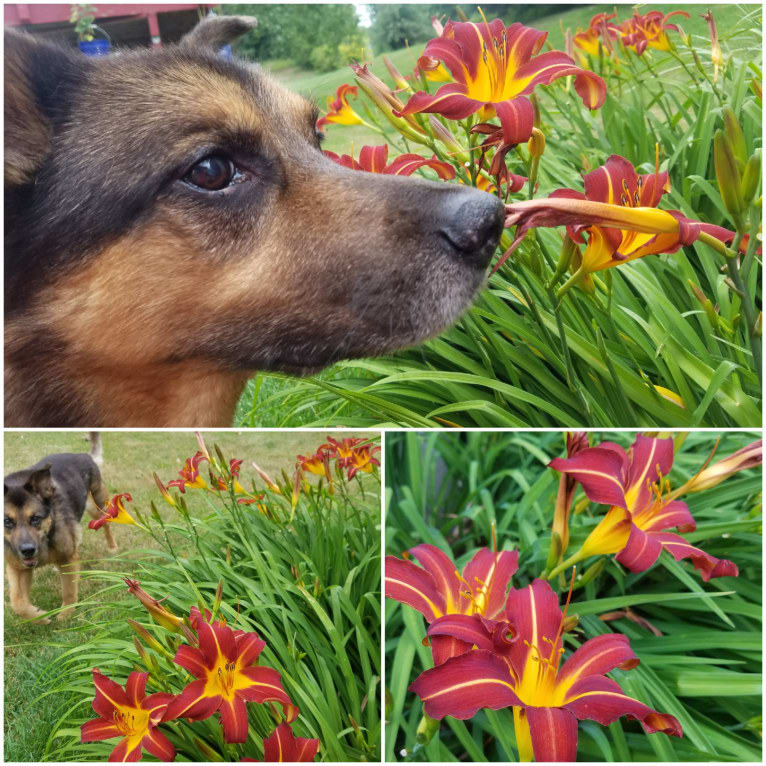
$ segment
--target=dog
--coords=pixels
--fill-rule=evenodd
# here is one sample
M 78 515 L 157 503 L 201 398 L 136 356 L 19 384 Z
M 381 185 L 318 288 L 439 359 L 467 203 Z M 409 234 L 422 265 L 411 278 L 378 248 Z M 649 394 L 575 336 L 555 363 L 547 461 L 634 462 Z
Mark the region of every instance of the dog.
M 495 196 L 462 185 L 346 170 L 321 152 L 315 104 L 283 88 L 254 65 L 223 59 L 216 51 L 253 25 L 241 17 L 212 17 L 201 22 L 177 44 L 93 59 L 10 30 L 5 36 L 5 425 L 27 427 L 231 426 L 234 409 L 248 379 L 260 370 L 309 375 L 338 360 L 383 354 L 422 342 L 455 322 L 485 282 L 486 268 L 502 234 L 504 207 Z
M 90 454 L 49 454 L 33 466 L 7 475 L 4 480 L 4 528 L 5 558 L 12 610 L 22 618 L 48 623 L 49 619 L 39 617 L 45 612 L 31 603 L 30 590 L 34 570 L 48 564 L 55 564 L 60 569 L 62 589 L 62 609 L 57 618 L 61 620 L 69 618 L 73 610 L 70 605 L 77 601 L 79 570 L 79 547 L 82 535 L 81 520 L 90 496 L 97 507 L 88 510 L 93 518 L 98 518 L 109 497 L 98 467 Z M 103 526 L 109 553 L 115 553 L 117 548 L 109 523 Z

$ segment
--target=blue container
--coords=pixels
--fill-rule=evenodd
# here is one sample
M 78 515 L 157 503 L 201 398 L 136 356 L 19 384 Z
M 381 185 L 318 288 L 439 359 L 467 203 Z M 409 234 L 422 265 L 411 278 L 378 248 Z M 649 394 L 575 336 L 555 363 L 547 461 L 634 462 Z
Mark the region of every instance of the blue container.
M 79 48 L 85 55 L 92 56 L 103 56 L 108 55 L 110 48 L 110 44 L 108 40 L 104 39 L 94 39 L 90 41 L 79 41 Z

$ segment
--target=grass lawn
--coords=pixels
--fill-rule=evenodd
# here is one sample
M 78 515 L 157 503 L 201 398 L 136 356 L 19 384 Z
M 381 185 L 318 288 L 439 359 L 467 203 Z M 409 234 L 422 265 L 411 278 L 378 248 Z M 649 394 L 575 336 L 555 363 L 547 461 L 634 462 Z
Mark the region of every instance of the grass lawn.
M 41 625 L 23 622 L 9 609 L 7 590 L 4 632 L 5 656 L 5 761 L 40 761 L 53 724 L 71 708 L 72 699 L 45 695 L 46 683 L 57 657 L 76 643 L 87 640 L 100 626 L 89 627 L 86 615 L 76 613 L 70 622 Z M 199 448 L 193 433 L 108 432 L 103 434 L 104 460 L 103 474 L 110 493 L 129 492 L 134 500 L 129 506 L 146 512 L 152 499 L 164 517 L 170 518 L 175 512 L 161 501 L 151 474 L 155 470 L 164 482 L 174 478 L 186 458 Z M 275 479 L 282 469 L 291 471 L 297 454 L 311 454 L 325 439 L 325 432 L 228 432 L 206 434 L 207 447 L 219 444 L 225 456 L 245 458 L 242 468 L 243 486 L 250 487 L 249 479 L 256 476 L 249 463 L 253 460 Z M 104 585 L 98 577 L 88 576 L 87 569 L 107 569 L 131 574 L 133 561 L 150 556 L 154 541 L 137 527 L 122 525 L 114 530 L 120 551 L 115 557 L 104 559 L 104 539 L 102 533 L 84 529 L 81 550 L 84 571 L 80 586 L 80 601 L 93 597 Z M 26 467 L 47 454 L 66 451 L 88 452 L 86 432 L 6 432 L 5 437 L 5 473 Z M 34 573 L 32 602 L 43 609 L 57 609 L 61 600 L 59 578 L 51 566 Z M 201 512 L 203 504 L 192 500 L 189 505 L 192 514 Z M 102 619 L 122 619 L 116 610 Z M 111 591 L 110 600 L 119 598 Z M 90 518 L 86 513 L 83 528 Z M 355 434 L 369 438 L 370 434 Z

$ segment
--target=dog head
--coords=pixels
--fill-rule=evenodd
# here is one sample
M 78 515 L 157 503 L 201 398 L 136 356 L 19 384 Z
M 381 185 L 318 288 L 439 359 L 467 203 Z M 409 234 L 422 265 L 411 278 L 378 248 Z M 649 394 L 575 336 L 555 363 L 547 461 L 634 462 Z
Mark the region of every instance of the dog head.
M 256 67 L 224 60 L 214 51 L 247 24 L 222 18 L 203 22 L 177 46 L 130 52 L 94 60 L 10 32 L 6 36 L 6 315 L 12 320 L 35 306 L 49 345 L 76 353 L 84 366 L 146 364 L 199 359 L 233 370 L 309 372 L 340 359 L 381 354 L 419 342 L 443 330 L 464 311 L 481 285 L 502 229 L 503 207 L 495 196 L 458 185 L 351 171 L 323 156 L 315 126 L 317 111 L 309 101 L 284 89 Z
M 25 567 L 32 568 L 47 555 L 48 537 L 53 524 L 50 501 L 56 491 L 50 473 L 50 466 L 47 465 L 40 469 L 6 477 L 4 484 L 4 537 L 6 552 L 16 556 Z

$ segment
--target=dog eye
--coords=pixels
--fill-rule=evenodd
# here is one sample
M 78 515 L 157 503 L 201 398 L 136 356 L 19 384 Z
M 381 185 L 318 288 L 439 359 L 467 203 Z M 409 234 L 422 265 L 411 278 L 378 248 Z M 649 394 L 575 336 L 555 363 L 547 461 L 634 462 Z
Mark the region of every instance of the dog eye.
M 201 160 L 189 170 L 183 180 L 201 189 L 208 191 L 216 191 L 221 190 L 229 186 L 235 174 L 235 167 L 232 161 L 226 157 L 219 155 L 209 155 Z
M 14 528 L 15 524 L 14 520 L 10 518 L 6 517 L 4 519 L 4 524 L 5 528 L 10 529 Z
M 35 527 L 39 526 L 41 522 L 41 517 L 35 515 L 30 518 L 30 524 Z
M 315 135 L 317 143 L 321 146 L 321 145 L 325 138 L 325 133 L 319 129 L 317 129 L 319 128 L 315 129 Z

